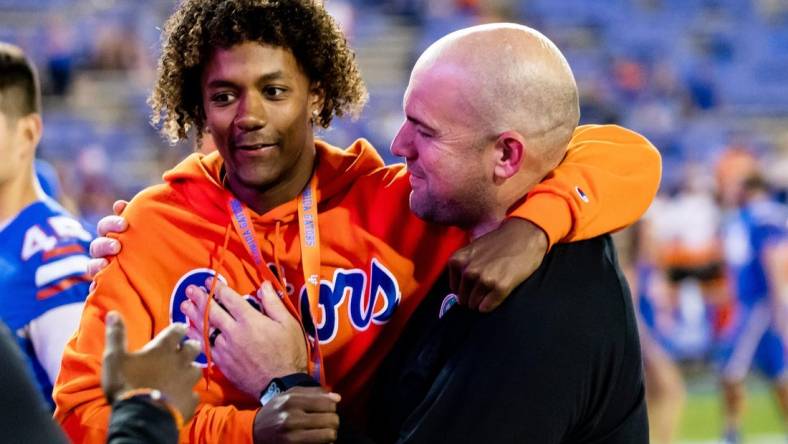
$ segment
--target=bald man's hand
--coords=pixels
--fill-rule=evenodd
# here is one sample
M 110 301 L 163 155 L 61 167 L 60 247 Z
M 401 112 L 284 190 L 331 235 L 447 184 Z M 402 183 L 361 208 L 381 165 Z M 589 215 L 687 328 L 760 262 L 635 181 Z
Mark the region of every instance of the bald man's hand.
M 529 221 L 518 218 L 509 218 L 500 227 L 476 239 L 468 245 L 456 252 L 449 261 L 449 274 L 451 290 L 458 296 L 460 302 L 472 309 L 487 313 L 500 305 L 516 286 L 528 278 L 540 265 L 547 251 L 548 239 L 543 230 Z

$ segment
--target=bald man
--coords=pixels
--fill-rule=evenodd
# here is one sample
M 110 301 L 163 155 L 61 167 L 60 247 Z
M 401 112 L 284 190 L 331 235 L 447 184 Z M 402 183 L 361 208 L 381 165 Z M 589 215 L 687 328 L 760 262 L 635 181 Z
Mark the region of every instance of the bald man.
M 370 427 L 379 442 L 612 443 L 632 444 L 649 442 L 639 341 L 629 289 L 620 271 L 610 236 L 603 237 L 554 247 L 535 274 L 516 289 L 499 309 L 487 315 L 471 311 L 456 303 L 445 276 L 410 321 L 397 347 L 381 370 L 371 403 L 372 419 Z M 412 73 L 404 100 L 406 120 L 391 146 L 394 153 L 405 158 L 412 176 L 411 209 L 422 219 L 464 228 L 477 237 L 499 226 L 510 208 L 560 161 L 579 118 L 578 93 L 572 73 L 560 51 L 545 36 L 527 27 L 510 24 L 493 24 L 466 29 L 441 38 L 420 57 Z

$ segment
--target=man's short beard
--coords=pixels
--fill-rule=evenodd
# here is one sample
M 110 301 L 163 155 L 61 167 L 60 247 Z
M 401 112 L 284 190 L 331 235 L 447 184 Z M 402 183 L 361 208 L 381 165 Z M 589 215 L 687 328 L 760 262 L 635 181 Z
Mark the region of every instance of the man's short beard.
M 476 189 L 474 193 L 470 193 L 465 201 L 459 201 L 455 199 L 446 200 L 436 199 L 427 194 L 425 201 L 414 202 L 413 192 L 411 192 L 410 201 L 410 206 L 411 210 L 416 216 L 425 221 L 436 224 L 448 226 L 454 226 L 465 230 L 469 230 L 477 225 L 479 221 L 484 220 L 487 206 L 484 204 L 484 200 L 480 198 L 480 190 Z

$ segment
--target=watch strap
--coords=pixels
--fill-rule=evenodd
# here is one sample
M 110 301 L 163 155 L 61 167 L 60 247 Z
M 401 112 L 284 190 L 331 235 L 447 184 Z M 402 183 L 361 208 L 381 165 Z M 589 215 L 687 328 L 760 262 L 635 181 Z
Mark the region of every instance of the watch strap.
M 274 378 L 274 380 L 277 380 L 281 383 L 280 388 L 283 388 L 283 392 L 287 390 L 294 387 L 315 387 L 320 386 L 320 383 L 316 381 L 313 377 L 305 373 L 296 373 L 288 375 L 279 378 Z
M 305 373 L 294 373 L 281 377 L 273 378 L 261 393 L 259 398 L 261 405 L 265 406 L 269 401 L 279 394 L 284 392 L 294 387 L 315 387 L 321 385 L 313 377 Z

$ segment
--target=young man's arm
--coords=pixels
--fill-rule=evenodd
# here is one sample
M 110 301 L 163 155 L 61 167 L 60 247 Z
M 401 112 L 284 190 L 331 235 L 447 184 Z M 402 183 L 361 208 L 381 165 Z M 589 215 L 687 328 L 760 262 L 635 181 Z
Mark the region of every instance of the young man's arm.
M 136 350 L 140 348 L 152 338 L 153 329 L 151 317 L 146 311 L 138 294 L 132 286 L 118 260 L 114 260 L 110 267 L 106 268 L 97 278 L 97 285 L 85 304 L 77 333 L 67 344 L 63 354 L 60 373 L 56 382 L 53 395 L 56 405 L 55 418 L 74 442 L 98 443 L 105 442 L 111 407 L 105 400 L 101 384 L 101 365 L 104 348 L 105 317 L 108 311 L 117 310 L 134 328 L 129 329 L 127 340 L 129 349 Z
M 655 196 L 661 180 L 661 158 L 657 149 L 644 137 L 634 132 L 615 125 L 583 125 L 576 130 L 563 160 L 559 165 L 528 193 L 525 201 L 509 215 L 531 221 L 545 231 L 550 246 L 558 242 L 568 242 L 591 238 L 620 229 L 635 222 L 643 215 Z
M 55 389 L 55 398 L 57 405 L 56 418 L 74 442 L 105 443 L 109 425 L 110 409 L 101 386 L 101 357 L 106 354 L 104 334 L 106 314 L 110 311 L 117 311 L 125 320 L 128 351 L 147 350 L 154 334 L 170 323 L 166 315 L 170 300 L 169 295 L 160 296 L 160 283 L 167 273 L 159 268 L 142 266 L 156 259 L 142 249 L 129 250 L 114 258 L 109 265 L 96 276 L 96 285 L 87 301 L 77 334 L 66 347 L 61 373 Z M 254 426 L 268 424 L 279 426 L 279 420 L 287 420 L 285 413 L 299 407 L 287 402 L 289 398 L 271 403 L 262 409 L 257 407 L 256 397 L 231 401 L 223 400 L 225 392 L 218 388 L 216 375 L 211 375 L 209 383 L 203 377 L 194 388 L 200 395 L 201 401 L 193 418 L 180 431 L 181 441 L 222 444 L 226 442 L 251 444 L 254 439 Z M 131 230 L 117 238 L 130 245 L 145 245 L 151 241 L 145 230 Z M 289 424 L 295 420 L 291 418 L 276 433 L 264 435 L 276 442 L 276 438 L 299 432 L 299 424 Z M 131 203 L 129 217 L 137 227 L 141 227 L 141 216 L 151 218 L 152 212 Z M 161 378 L 160 382 L 164 387 L 154 387 L 167 394 L 168 384 L 178 385 L 172 378 Z M 214 405 L 220 402 L 233 405 Z
M 101 385 L 101 365 L 105 341 L 105 316 L 111 310 L 117 310 L 131 327 L 127 329 L 128 350 L 138 350 L 151 340 L 155 332 L 149 309 L 129 280 L 120 258 L 116 258 L 110 265 L 97 276 L 95 288 L 86 302 L 78 332 L 67 345 L 63 357 L 62 368 L 54 390 L 54 398 L 57 406 L 55 418 L 74 442 L 87 443 L 106 443 L 111 407 L 106 401 Z M 182 430 L 181 435 L 199 437 L 201 442 L 218 444 L 224 442 L 252 443 L 252 428 L 256 409 L 245 410 L 230 406 L 215 406 L 200 404 L 194 417 Z M 202 378 L 195 389 L 201 389 L 207 385 Z

